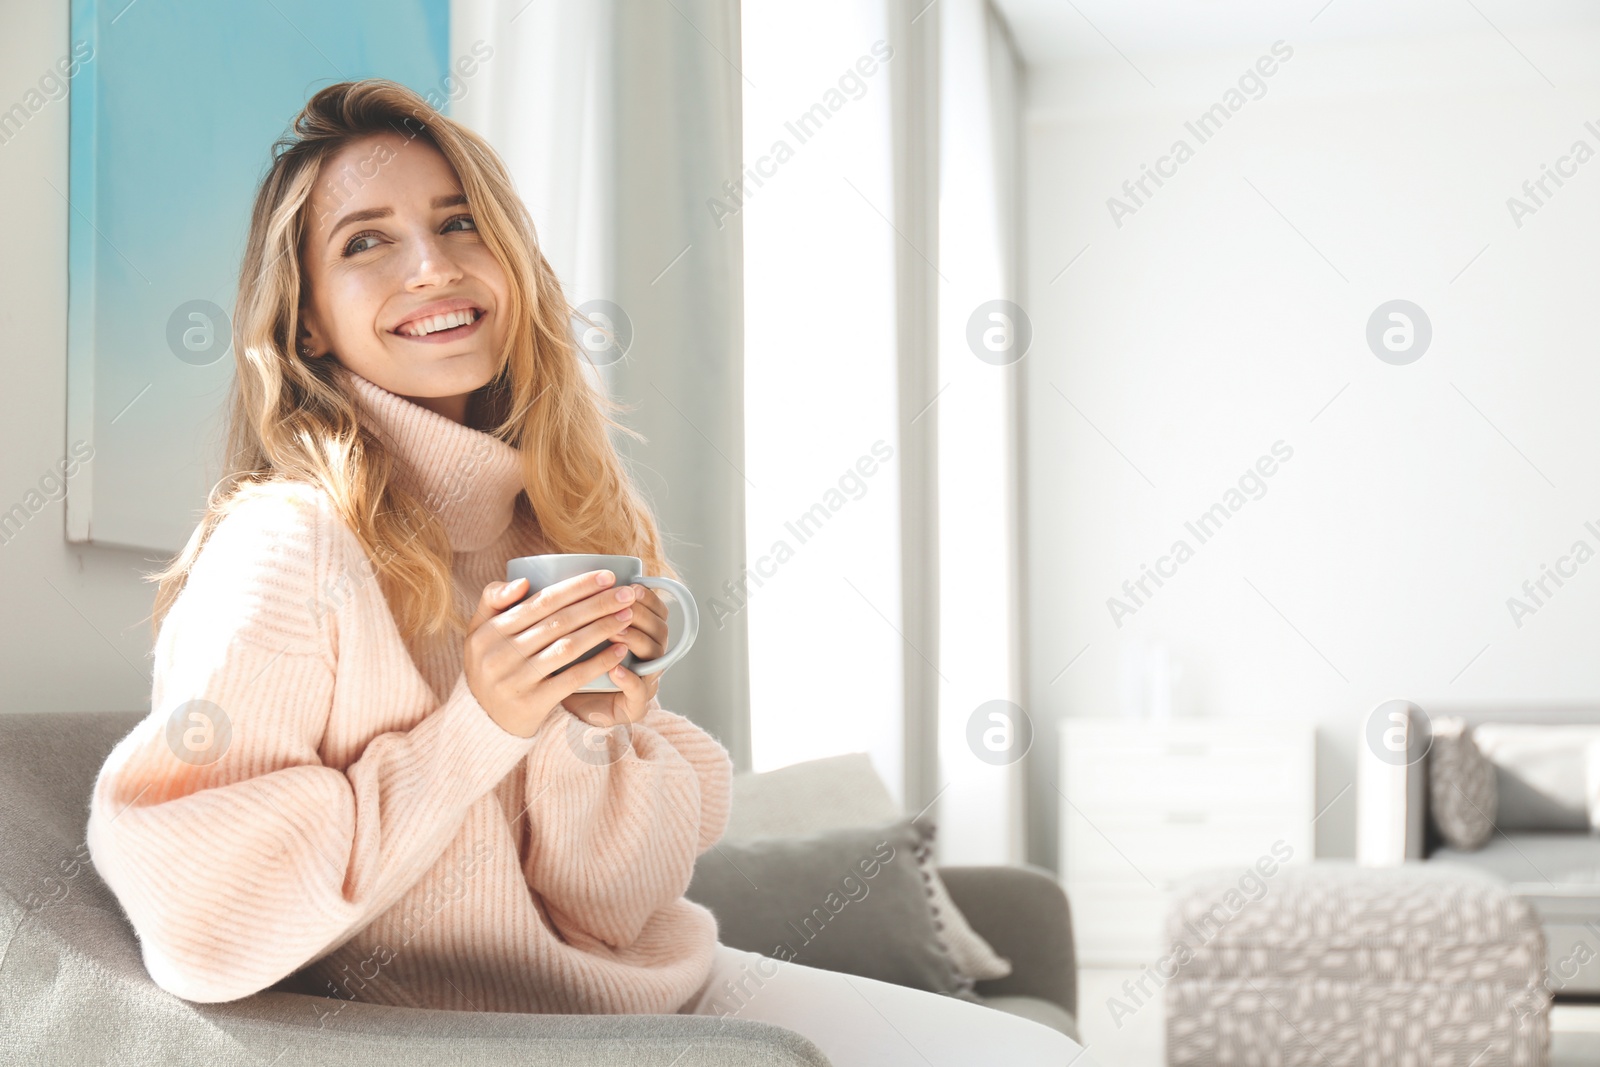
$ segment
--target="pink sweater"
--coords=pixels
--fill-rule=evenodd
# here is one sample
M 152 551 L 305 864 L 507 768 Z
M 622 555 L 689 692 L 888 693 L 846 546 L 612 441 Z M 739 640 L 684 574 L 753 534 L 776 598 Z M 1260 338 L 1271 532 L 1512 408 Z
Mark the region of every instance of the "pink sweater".
M 732 765 L 725 749 L 699 726 L 653 702 L 641 723 L 589 735 L 582 720 L 559 707 L 531 739 L 509 734 L 491 719 L 466 685 L 460 639 L 403 641 L 360 544 L 318 488 L 299 482 L 267 491 L 218 523 L 157 638 L 151 714 L 114 748 L 95 781 L 87 834 L 93 862 L 137 931 L 145 965 L 157 985 L 192 1002 L 230 1001 L 273 986 L 374 1003 L 466 1010 L 550 1013 L 673 1013 L 709 974 L 718 928 L 710 911 L 684 898 L 696 858 L 719 841 L 728 820 Z M 399 459 L 400 478 L 440 516 L 452 545 L 457 593 L 469 615 L 486 583 L 503 580 L 506 559 L 543 550 L 520 484 L 518 450 L 341 370 Z

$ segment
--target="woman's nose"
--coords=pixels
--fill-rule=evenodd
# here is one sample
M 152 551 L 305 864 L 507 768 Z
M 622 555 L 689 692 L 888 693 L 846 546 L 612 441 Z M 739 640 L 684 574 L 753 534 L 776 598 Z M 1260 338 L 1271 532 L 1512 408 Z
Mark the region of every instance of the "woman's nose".
M 408 281 L 412 285 L 436 285 L 456 280 L 462 276 L 462 267 L 446 245 L 442 235 L 428 234 L 414 241 Z

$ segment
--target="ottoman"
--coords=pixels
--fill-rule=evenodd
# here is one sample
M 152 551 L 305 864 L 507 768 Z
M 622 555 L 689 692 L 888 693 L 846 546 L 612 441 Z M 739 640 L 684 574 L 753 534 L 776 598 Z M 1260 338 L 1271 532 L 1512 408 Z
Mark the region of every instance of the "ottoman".
M 1168 1067 L 1298 1067 L 1544 1067 L 1548 1063 L 1550 994 L 1545 982 L 1545 946 L 1540 925 L 1529 905 L 1509 893 L 1506 883 L 1481 870 L 1436 861 L 1383 868 L 1358 868 L 1353 862 L 1325 861 L 1280 866 L 1265 857 L 1256 866 L 1203 872 L 1180 881 L 1171 896 L 1166 925 L 1167 955 L 1152 968 L 1164 991 Z

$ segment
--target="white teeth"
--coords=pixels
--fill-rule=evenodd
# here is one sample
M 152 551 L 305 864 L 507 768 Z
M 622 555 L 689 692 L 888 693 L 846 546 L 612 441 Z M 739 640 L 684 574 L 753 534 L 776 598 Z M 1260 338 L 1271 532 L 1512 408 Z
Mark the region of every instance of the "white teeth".
M 455 312 L 412 321 L 401 327 L 397 332 L 410 336 L 423 336 L 438 331 L 468 324 L 474 321 L 476 312 L 471 309 L 463 309 Z

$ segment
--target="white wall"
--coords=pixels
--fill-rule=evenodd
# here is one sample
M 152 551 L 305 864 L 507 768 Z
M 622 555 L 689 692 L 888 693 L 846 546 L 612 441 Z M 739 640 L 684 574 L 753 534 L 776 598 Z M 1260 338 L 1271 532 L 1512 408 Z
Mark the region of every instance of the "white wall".
M 78 467 L 66 439 L 67 255 L 68 100 L 50 100 L 39 84 L 71 50 L 68 3 L 8 5 L 0 38 L 0 111 L 29 102 L 29 90 L 40 91 L 39 106 L 11 139 L 0 146 L 0 186 L 6 255 L 0 257 L 0 333 L 4 338 L 4 384 L 0 395 L 0 513 L 23 507 L 0 543 L 0 712 L 145 709 L 150 699 L 150 616 L 155 588 L 138 577 L 161 563 L 135 552 L 69 544 L 65 541 L 63 463 Z
M 1600 157 L 1590 161 L 1518 228 L 1505 202 L 1580 139 L 1600 151 L 1600 31 L 1500 34 L 1321 44 L 1298 22 L 1263 26 L 1260 43 L 1222 53 L 1130 56 L 1150 83 L 1119 56 L 1030 72 L 1027 133 L 1028 303 L 1036 340 L 1024 363 L 1028 632 L 1027 706 L 1044 738 L 1031 772 L 1030 859 L 1054 866 L 1058 803 L 1055 720 L 1068 715 L 1117 715 L 1119 658 L 1137 640 L 1169 640 L 1185 670 L 1178 712 L 1305 718 L 1319 729 L 1318 854 L 1354 855 L 1354 748 L 1359 724 L 1380 700 L 1594 699 L 1600 695 L 1600 561 L 1585 565 L 1519 628 L 1505 603 L 1580 538 L 1599 551 L 1600 513 L 1595 321 L 1600 229 Z M 1421 305 L 1434 326 L 1430 350 L 1406 367 L 1381 362 L 1365 344 L 1366 321 L 1379 304 L 1400 297 Z M 1182 126 L 1218 100 L 1278 38 L 1294 55 L 1203 145 Z M 1280 439 L 1294 452 L 1208 544 L 1184 530 Z M 1196 551 L 1119 629 L 1106 602 L 1182 536 Z M 1118 228 L 1106 202 L 1183 136 L 1195 154 Z

